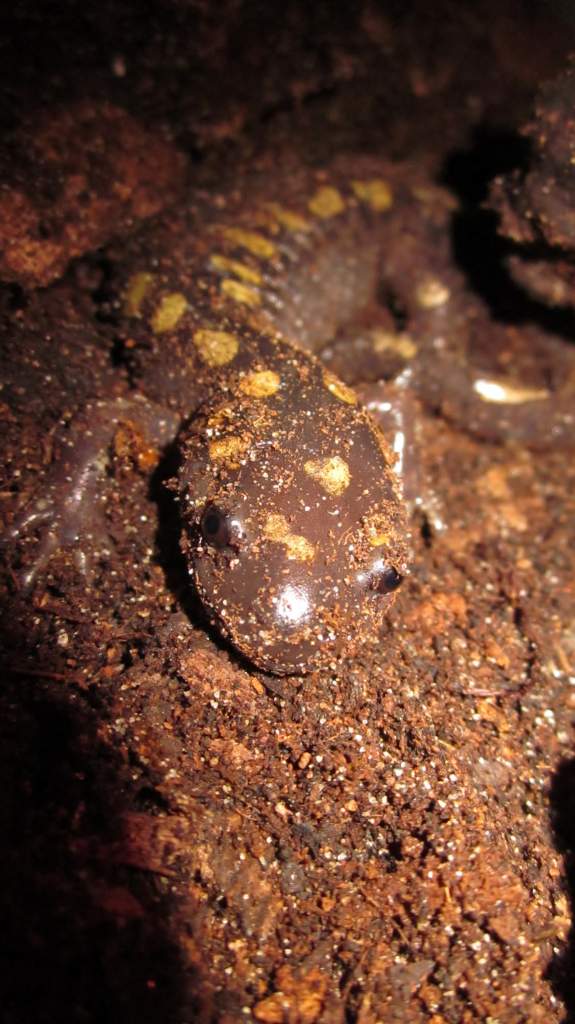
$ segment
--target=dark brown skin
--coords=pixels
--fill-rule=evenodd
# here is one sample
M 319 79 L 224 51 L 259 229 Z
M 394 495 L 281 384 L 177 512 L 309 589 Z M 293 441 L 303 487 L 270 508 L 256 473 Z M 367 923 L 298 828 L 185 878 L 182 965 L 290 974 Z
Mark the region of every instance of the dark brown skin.
M 449 257 L 446 228 L 452 208 L 448 193 L 419 183 L 412 171 L 369 158 L 341 161 L 325 171 L 289 164 L 278 177 L 276 153 L 220 191 L 198 193 L 191 204 L 146 229 L 124 250 L 122 264 L 128 270 L 117 286 L 120 331 L 133 373 L 148 397 L 128 405 L 125 398 L 91 405 L 83 427 L 66 438 L 64 465 L 48 481 L 41 507 L 26 511 L 14 527 L 13 537 L 43 519 L 48 525 L 29 578 L 59 544 L 79 539 L 79 526 L 92 508 L 102 453 L 119 424 L 129 420 L 161 445 L 185 417 L 189 422 L 180 437 L 181 466 L 176 484 L 184 527 L 183 547 L 192 580 L 209 616 L 235 647 L 253 663 L 278 674 L 331 667 L 340 653 L 353 651 L 376 630 L 407 567 L 406 518 L 391 450 L 353 392 L 304 349 L 319 349 L 374 301 L 381 278 L 403 307 L 412 337 L 402 347 L 393 331 L 391 349 L 399 352 L 419 392 L 433 404 L 459 399 L 463 419 L 477 405 L 486 414 L 474 417 L 480 434 L 499 422 L 491 398 L 483 399 L 465 357 L 475 309 Z M 527 410 L 553 415 L 551 396 L 527 390 L 496 408 L 505 433 L 531 436 L 536 429 Z

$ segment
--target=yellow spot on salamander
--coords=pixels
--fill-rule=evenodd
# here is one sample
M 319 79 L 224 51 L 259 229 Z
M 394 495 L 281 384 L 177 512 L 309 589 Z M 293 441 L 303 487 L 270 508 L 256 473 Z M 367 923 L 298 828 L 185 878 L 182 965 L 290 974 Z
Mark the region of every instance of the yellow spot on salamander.
M 456 197 L 437 186 L 421 185 L 415 185 L 410 190 L 412 195 L 418 201 L 438 209 L 453 210 L 457 210 L 459 206 L 459 202 Z
M 178 324 L 188 308 L 188 302 L 184 294 L 173 292 L 164 295 L 152 316 L 151 321 L 152 330 L 157 334 L 164 333 L 174 329 Z
M 226 463 L 230 469 L 236 469 L 240 467 L 242 458 L 248 450 L 251 444 L 251 437 L 248 435 L 230 435 L 221 438 L 215 439 L 209 442 L 208 448 L 210 459 L 213 461 Z
M 211 257 L 211 263 L 214 268 L 219 271 L 232 274 L 246 283 L 258 286 L 262 284 L 262 278 L 260 273 L 254 269 L 238 261 L 219 254 L 216 254 Z
M 280 386 L 281 382 L 279 375 L 274 371 L 270 370 L 252 371 L 240 380 L 239 389 L 245 394 L 251 397 L 258 398 L 263 398 L 268 397 L 276 393 Z
M 430 277 L 421 282 L 418 286 L 416 292 L 416 298 L 419 306 L 425 309 L 433 309 L 438 308 L 445 304 L 450 298 L 450 291 L 448 287 L 437 278 Z
M 417 353 L 417 347 L 409 335 L 402 333 L 395 333 L 378 329 L 374 329 L 371 333 L 372 349 L 378 353 L 389 352 L 396 355 L 405 360 L 410 360 L 414 358 Z
M 346 490 L 350 483 L 351 475 L 347 464 L 339 455 L 315 460 L 309 460 L 305 462 L 304 467 L 306 474 L 319 483 L 321 487 L 331 495 L 339 496 Z
M 213 367 L 225 365 L 233 360 L 239 349 L 238 339 L 231 333 L 204 328 L 196 331 L 193 337 L 193 341 L 201 357 L 206 364 Z
M 390 533 L 384 533 L 378 534 L 368 533 L 368 541 L 370 545 L 376 547 L 383 546 L 388 544 L 390 539 Z
M 284 207 L 276 203 L 268 203 L 267 208 L 273 215 L 280 225 L 289 231 L 298 232 L 305 232 L 310 230 L 311 226 L 308 220 L 299 214 Z
M 550 392 L 543 389 L 516 386 L 503 380 L 498 380 L 494 378 L 477 378 L 473 384 L 473 389 L 483 401 L 498 404 L 510 404 L 515 405 L 527 402 L 547 400 L 550 396 Z
M 226 279 L 221 282 L 220 289 L 221 293 L 232 300 L 251 307 L 255 307 L 261 304 L 261 296 L 254 288 L 239 281 L 232 279 Z
M 390 186 L 384 179 L 372 179 L 364 181 L 353 181 L 352 184 L 353 191 L 360 200 L 367 203 L 375 212 L 383 212 L 389 209 L 393 202 L 393 194 Z
M 390 528 L 390 523 L 383 514 L 379 513 L 370 517 L 366 522 L 365 526 L 368 543 L 374 547 L 388 545 L 392 537 L 393 532 Z
M 129 279 L 124 295 L 124 312 L 126 316 L 133 317 L 137 317 L 141 316 L 141 306 L 154 280 L 154 275 L 148 272 L 141 272 L 134 275 Z
M 323 380 L 326 387 L 333 395 L 341 401 L 347 404 L 354 405 L 357 403 L 357 397 L 353 390 L 345 384 L 334 375 L 328 371 L 324 371 L 323 376 Z
M 238 246 L 245 249 L 255 255 L 264 259 L 272 259 L 276 254 L 276 248 L 273 242 L 261 234 L 234 227 L 225 227 L 222 232 L 223 236 L 229 241 Z
M 263 531 L 266 539 L 279 543 L 285 546 L 288 559 L 300 561 L 311 561 L 315 555 L 315 548 L 304 536 L 292 533 L 285 517 L 280 514 L 271 514 L 266 522 Z
M 312 214 L 322 219 L 328 219 L 341 213 L 345 208 L 344 201 L 339 191 L 331 186 L 321 186 L 308 203 L 308 207 Z

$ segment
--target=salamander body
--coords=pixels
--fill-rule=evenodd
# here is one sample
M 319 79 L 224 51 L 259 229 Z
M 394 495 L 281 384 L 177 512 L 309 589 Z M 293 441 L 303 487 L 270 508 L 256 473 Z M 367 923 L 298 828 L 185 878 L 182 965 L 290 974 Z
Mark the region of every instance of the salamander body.
M 83 549 L 83 523 L 93 539 L 99 531 L 94 513 L 103 454 L 120 424 L 129 420 L 160 446 L 184 423 L 179 435 L 180 468 L 175 486 L 183 527 L 182 545 L 190 577 L 208 614 L 222 634 L 251 662 L 279 674 L 330 666 L 341 652 L 353 650 L 375 633 L 407 568 L 406 519 L 391 449 L 353 391 L 323 367 L 312 352 L 367 305 L 377 286 L 381 224 L 393 201 L 389 183 L 369 161 L 348 173 L 297 168 L 285 174 L 280 185 L 267 166 L 219 191 L 197 192 L 190 203 L 138 234 L 124 251 L 115 285 L 117 325 L 139 394 L 90 403 L 64 437 L 61 460 L 48 475 L 40 502 L 20 515 L 11 534 L 17 538 L 33 525 L 43 528 L 28 581 L 58 546 L 73 543 Z
M 366 170 L 352 177 L 299 171 L 299 181 L 287 176 L 281 203 L 259 183 L 203 198 L 165 224 L 153 238 L 140 238 L 131 262 L 137 266 L 123 286 L 123 316 L 136 374 L 162 383 L 152 394 L 189 414 L 200 403 L 180 438 L 181 463 L 177 486 L 184 530 L 182 544 L 192 580 L 210 617 L 238 649 L 253 662 L 275 672 L 299 671 L 330 663 L 338 651 L 351 648 L 376 629 L 406 569 L 406 524 L 391 452 L 380 431 L 351 391 L 304 349 L 319 346 L 366 305 L 375 288 L 380 244 L 375 230 L 393 200 L 388 181 Z

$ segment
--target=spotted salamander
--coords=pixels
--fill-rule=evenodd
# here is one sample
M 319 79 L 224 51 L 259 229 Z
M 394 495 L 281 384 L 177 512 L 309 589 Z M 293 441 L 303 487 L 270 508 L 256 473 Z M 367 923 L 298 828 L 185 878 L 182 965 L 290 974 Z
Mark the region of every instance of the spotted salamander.
M 299 167 L 284 173 L 278 189 L 277 172 L 264 165 L 226 190 L 196 196 L 195 202 L 154 229 L 154 240 L 141 236 L 130 251 L 131 273 L 122 287 L 125 342 L 138 378 L 161 381 L 161 393 L 148 388 L 149 394 L 189 414 L 191 381 L 199 407 L 180 435 L 181 463 L 177 487 L 183 530 L 183 549 L 194 585 L 212 619 L 232 644 L 254 663 L 277 673 L 306 670 L 331 663 L 337 652 L 350 649 L 375 632 L 406 570 L 406 520 L 390 447 L 353 392 L 321 365 L 309 350 L 319 346 L 368 303 L 377 285 L 381 221 L 392 204 L 391 186 L 368 161 L 348 176 L 336 168 L 316 172 Z
M 192 203 L 134 238 L 123 262 L 130 270 L 119 285 L 119 331 L 134 374 L 148 398 L 93 402 L 65 441 L 63 461 L 46 483 L 41 506 L 26 511 L 14 531 L 44 523 L 45 535 L 36 556 L 44 562 L 54 548 L 72 540 L 83 546 L 78 526 L 94 496 L 104 451 L 120 422 L 134 421 L 158 441 L 165 440 L 178 421 L 187 420 L 179 436 L 180 466 L 176 486 L 183 527 L 182 545 L 191 578 L 206 611 L 221 632 L 253 664 L 278 674 L 329 666 L 341 652 L 352 650 L 376 631 L 407 568 L 406 518 L 392 452 L 382 433 L 349 388 L 323 367 L 311 351 L 367 303 L 376 286 L 380 222 L 393 201 L 388 183 L 366 166 L 349 175 L 299 169 L 279 189 L 265 185 L 270 169 L 262 168 L 256 184 L 237 183 L 230 191 L 198 193 Z
M 381 282 L 403 301 L 406 314 L 419 327 L 423 343 L 389 331 L 381 352 L 399 354 L 409 368 L 440 364 L 447 388 L 454 378 L 465 392 L 473 393 L 475 383 L 447 345 L 436 345 L 439 329 L 459 337 L 447 314 L 455 313 L 455 326 L 465 320 L 459 288 L 450 286 L 448 261 L 443 279 L 416 259 L 422 222 L 425 240 L 445 234 L 446 204 L 438 203 L 438 191 L 415 184 L 398 167 L 370 158 L 340 160 L 325 171 L 287 163 L 279 174 L 274 153 L 244 175 L 234 170 L 230 187 L 196 192 L 188 203 L 140 232 L 122 249 L 121 274 L 116 282 L 118 332 L 139 396 L 92 403 L 66 441 L 62 463 L 48 478 L 41 505 L 24 511 L 12 529 L 15 538 L 37 523 L 46 525 L 29 576 L 63 543 L 82 543 L 81 529 L 97 488 L 103 452 L 121 421 L 135 421 L 160 445 L 179 429 L 180 466 L 175 487 L 183 524 L 182 545 L 189 574 L 207 612 L 222 634 L 254 664 L 279 675 L 326 667 L 343 651 L 352 651 L 377 630 L 407 568 L 406 515 L 390 445 L 353 391 L 313 355 L 375 302 Z M 423 393 L 434 399 L 441 371 L 412 375 Z M 502 403 L 508 412 L 517 402 Z M 484 401 L 475 388 L 474 401 Z

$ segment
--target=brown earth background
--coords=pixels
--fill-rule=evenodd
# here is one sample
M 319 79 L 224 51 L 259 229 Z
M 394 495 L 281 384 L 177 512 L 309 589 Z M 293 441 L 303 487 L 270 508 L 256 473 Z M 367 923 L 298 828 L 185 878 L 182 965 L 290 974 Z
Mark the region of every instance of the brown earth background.
M 116 437 L 111 472 L 105 482 L 112 553 L 86 580 L 68 552 L 57 553 L 27 594 L 19 583 L 20 550 L 3 548 L 2 683 L 0 693 L 0 1019 L 7 1024 L 227 1024 L 253 1020 L 277 1024 L 472 1024 L 544 1024 L 575 1019 L 573 931 L 575 780 L 574 483 L 573 452 L 486 443 L 421 408 L 419 470 L 446 527 L 439 532 L 423 511 L 413 518 L 414 565 L 380 634 L 336 673 L 277 679 L 250 668 L 212 635 L 184 590 L 175 513 L 155 465 L 134 437 Z M 521 331 L 531 316 L 505 277 L 494 216 L 482 207 L 491 179 L 527 159 L 519 127 L 529 118 L 536 87 L 562 70 L 575 40 L 569 7 L 507 0 L 472 3 L 255 3 L 248 0 L 19 4 L 0 13 L 0 278 L 3 458 L 1 509 L 6 524 L 41 483 L 52 456 L 55 425 L 90 397 L 108 394 L 126 374 L 105 315 L 108 267 L 121 262 L 123 241 L 147 216 L 165 216 L 195 182 L 209 182 L 262 148 L 322 159 L 354 149 L 417 162 L 458 197 L 462 212 L 454 237 L 454 258 L 496 311 L 503 295 L 517 335 L 514 372 L 532 369 Z M 568 351 L 574 326 L 567 316 L 560 324 Z

